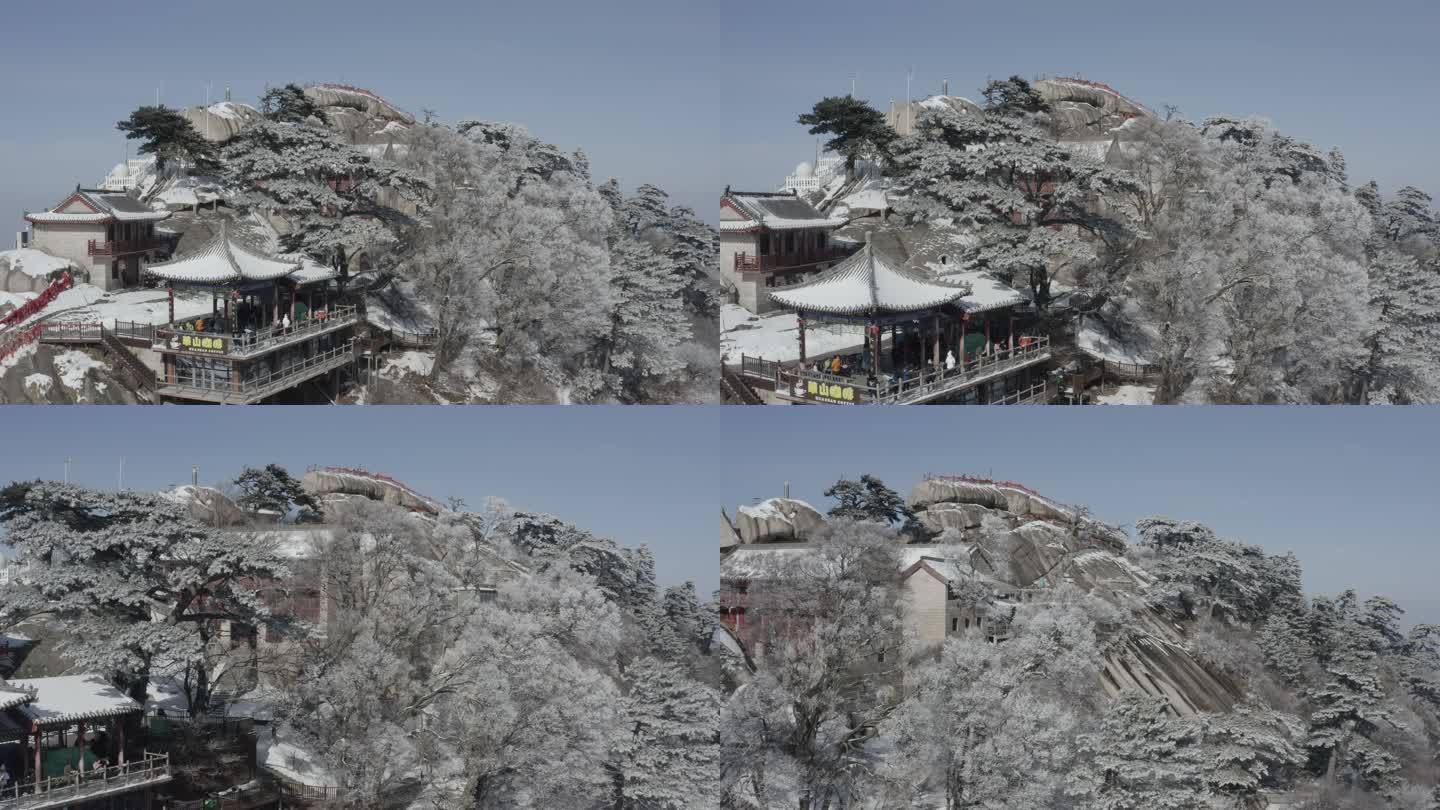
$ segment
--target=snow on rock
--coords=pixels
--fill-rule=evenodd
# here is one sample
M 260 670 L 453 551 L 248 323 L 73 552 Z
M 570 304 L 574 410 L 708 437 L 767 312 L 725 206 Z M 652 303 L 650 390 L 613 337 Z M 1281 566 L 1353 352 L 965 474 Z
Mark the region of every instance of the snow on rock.
M 93 369 L 106 370 L 108 365 L 94 358 L 82 351 L 74 350 L 69 350 L 57 356 L 53 361 L 60 381 L 68 388 L 77 391 L 83 391 L 86 379 Z
M 744 544 L 776 540 L 790 540 L 803 539 L 824 524 L 824 517 L 807 502 L 784 498 L 771 498 L 752 506 L 739 506 L 734 527 Z
M 289 725 L 285 724 L 276 729 L 274 734 L 257 734 L 257 764 L 292 782 L 313 787 L 334 786 L 337 782 L 324 766 L 319 757 L 300 742 L 297 735 Z
M 221 491 L 212 487 L 183 485 L 169 490 L 158 492 L 159 496 L 176 503 L 187 506 L 192 517 L 206 525 L 223 526 L 241 525 L 249 521 L 248 515 L 231 499 Z
M 1156 386 L 1150 385 L 1144 385 L 1124 384 L 1119 386 L 1114 392 L 1097 396 L 1094 402 L 1104 405 L 1153 405 Z
M 33 373 L 28 375 L 24 379 L 24 384 L 27 392 L 35 392 L 31 395 L 40 401 L 46 401 L 54 381 L 50 376 L 43 373 Z
M 212 142 L 223 143 L 237 135 L 248 125 L 263 118 L 260 111 L 251 106 L 235 102 L 223 101 L 207 106 L 198 106 L 185 109 L 182 114 L 195 128 L 201 136 Z
M 300 482 L 305 491 L 326 500 L 326 512 L 332 511 L 330 502 L 331 496 L 359 496 L 412 510 L 437 515 L 443 508 L 438 502 L 420 493 L 403 483 L 380 473 L 337 467 L 327 467 L 308 471 Z
M 799 359 L 797 316 L 792 312 L 784 312 L 758 317 L 737 305 L 726 303 L 721 306 L 721 350 L 723 363 L 738 364 L 743 355 L 775 361 L 790 361 Z M 807 328 L 806 337 L 807 358 L 817 358 L 833 353 L 860 348 L 864 343 L 863 327 L 847 325 L 816 325 Z
M 31 358 L 37 353 L 40 344 L 32 342 L 16 350 L 4 358 L 0 358 L 0 376 L 2 376 L 9 370 L 19 364 L 24 360 Z
M 413 374 L 421 376 L 428 376 L 433 368 L 435 357 L 433 352 L 413 351 L 405 351 L 394 357 L 388 358 L 385 365 L 380 372 L 382 376 L 393 379 L 401 378 L 407 374 Z
M 1083 352 L 1098 360 L 1139 365 L 1151 364 L 1152 359 L 1138 340 L 1122 338 L 1097 319 L 1088 317 L 1083 319 L 1076 336 L 1076 346 Z
M 58 274 L 68 270 L 73 271 L 77 269 L 72 262 L 32 248 L 0 251 L 0 293 L 37 293 L 44 290 Z M 8 300 L 0 297 L 0 307 Z
M 947 529 L 965 530 L 979 528 L 984 516 L 992 511 L 986 507 L 976 504 L 944 502 L 938 503 L 918 513 L 917 517 L 926 528 L 936 532 L 942 532 Z

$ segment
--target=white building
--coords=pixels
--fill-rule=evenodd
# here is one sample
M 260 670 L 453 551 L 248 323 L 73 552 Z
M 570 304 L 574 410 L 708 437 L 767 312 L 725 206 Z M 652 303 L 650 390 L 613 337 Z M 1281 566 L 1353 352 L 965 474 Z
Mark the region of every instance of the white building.
M 794 172 L 785 179 L 783 191 L 792 192 L 798 195 L 803 195 L 820 190 L 821 183 L 813 166 L 807 162 L 800 162 Z
M 830 231 L 846 223 L 843 218 L 827 216 L 793 192 L 733 192 L 727 187 L 721 201 L 720 246 L 720 265 L 723 287 L 734 290 L 735 302 L 756 315 L 776 309 L 767 294 L 770 289 L 798 283 L 848 255 L 848 251 L 836 247 L 830 240 Z
M 155 224 L 170 217 L 170 213 L 154 211 L 138 199 L 126 193 L 76 187 L 73 193 L 49 211 L 25 214 L 32 230 L 31 247 L 72 262 L 82 269 L 79 281 L 86 281 L 107 291 L 137 285 L 154 253 L 165 245 L 155 232 Z

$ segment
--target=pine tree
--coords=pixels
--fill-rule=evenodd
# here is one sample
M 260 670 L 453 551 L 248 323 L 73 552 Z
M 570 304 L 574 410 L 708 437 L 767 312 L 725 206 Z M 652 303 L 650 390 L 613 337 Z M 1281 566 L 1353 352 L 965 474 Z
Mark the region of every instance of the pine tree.
M 617 389 L 631 402 L 643 398 L 646 387 L 684 369 L 686 365 L 676 351 L 692 334 L 681 293 L 687 281 L 674 273 L 668 260 L 649 246 L 630 237 L 621 237 L 611 250 L 612 286 L 616 303 L 610 317 L 610 334 L 605 342 L 604 369 L 617 378 Z
M 30 566 L 27 574 L 66 634 L 60 648 L 80 670 L 103 672 L 141 701 L 152 677 L 171 674 L 184 684 L 192 712 L 204 712 L 223 651 L 215 645 L 223 622 L 259 628 L 271 621 L 257 585 L 288 573 L 269 540 L 243 533 L 223 532 L 198 524 L 181 503 L 149 493 L 93 491 L 69 484 L 38 482 L 13 484 L 0 493 L 0 522 L 19 562 Z
M 1174 721 L 1164 700 L 1127 692 L 1116 700 L 1105 714 L 1097 732 L 1079 736 L 1081 749 L 1086 757 L 1085 764 L 1072 773 L 1069 792 L 1083 802 L 1083 806 L 1097 810 L 1144 810 L 1163 807 L 1178 810 L 1207 810 L 1211 807 L 1209 794 L 1205 787 L 1206 764 L 1195 755 L 1194 738 L 1189 729 Z
M 853 177 L 858 159 L 867 158 L 884 160 L 897 136 L 882 114 L 864 101 L 848 96 L 823 98 L 814 105 L 812 111 L 798 116 L 798 123 L 810 127 L 809 133 L 813 135 L 825 134 L 834 136 L 824 144 L 826 149 L 844 156 L 847 175 Z
M 246 467 L 234 481 L 241 493 L 236 502 L 253 513 L 267 512 L 275 515 L 275 521 L 281 520 L 293 510 L 300 509 L 296 522 L 318 522 L 320 518 L 320 505 L 287 470 L 276 464 L 268 464 L 263 468 Z
M 339 269 L 343 277 L 348 268 L 348 255 L 360 249 L 393 244 L 414 225 L 410 217 L 392 204 L 393 196 L 416 205 L 424 205 L 431 183 L 411 172 L 342 141 L 338 135 L 320 126 L 264 120 L 251 123 L 221 151 L 226 183 L 232 190 L 226 201 L 239 210 L 281 215 L 289 227 L 280 240 L 285 251 L 306 253 Z
M 679 810 L 716 807 L 718 751 L 715 728 L 719 709 L 718 695 L 711 689 L 687 677 L 679 666 L 652 658 L 643 658 L 629 666 L 624 674 L 629 690 L 622 704 L 624 733 L 619 736 L 611 755 L 612 799 L 608 806 L 616 810 Z
M 260 110 L 269 120 L 283 123 L 304 124 L 314 119 L 323 124 L 326 120 L 323 109 L 304 93 L 304 89 L 293 83 L 282 86 L 268 89 L 261 98 Z
M 1096 260 L 1094 242 L 1079 237 L 1083 233 L 1116 242 L 1134 231 L 1134 220 L 1126 211 L 1104 213 L 1091 204 L 1095 198 L 1137 193 L 1138 187 L 1132 176 L 1089 157 L 1069 153 L 1027 120 L 1001 114 L 965 115 L 949 110 L 924 112 L 918 122 L 916 135 L 901 140 L 895 151 L 896 211 L 909 224 L 947 222 L 974 231 L 978 239 L 962 258 L 964 266 L 992 271 L 1007 282 L 1026 284 L 1038 308 L 1045 311 L 1050 299 L 1052 263 L 1062 259 L 1084 266 Z
M 208 172 L 217 169 L 215 147 L 201 135 L 189 121 L 176 110 L 160 105 L 139 107 L 126 119 L 116 123 L 116 128 L 126 133 L 126 138 L 143 141 L 137 152 L 154 156 L 157 170 L 162 171 L 176 163 L 183 163 L 199 172 Z
M 1401 404 L 1440 400 L 1440 320 L 1440 263 L 1424 265 L 1414 257 L 1388 247 L 1381 250 L 1370 263 L 1370 309 L 1373 315 L 1374 331 L 1368 342 L 1369 352 L 1363 375 L 1364 395 L 1368 401 Z

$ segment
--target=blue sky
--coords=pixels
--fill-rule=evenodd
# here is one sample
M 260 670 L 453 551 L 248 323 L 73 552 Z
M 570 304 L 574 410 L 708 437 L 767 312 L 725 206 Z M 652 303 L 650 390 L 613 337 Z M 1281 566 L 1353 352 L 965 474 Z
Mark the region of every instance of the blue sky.
M 1284 131 L 1326 150 L 1338 145 L 1345 154 L 1353 181 L 1378 180 L 1387 196 L 1404 184 L 1416 185 L 1440 198 L 1440 162 L 1434 158 L 1433 134 L 1437 128 L 1435 34 L 1440 28 L 1440 4 L 1429 0 L 1383 0 L 1361 3 L 1332 0 L 1209 0 L 1200 4 L 1148 0 L 1088 0 L 1081 2 L 980 3 L 949 0 L 831 0 L 826 3 L 729 0 L 724 4 L 721 99 L 733 123 L 725 129 L 734 136 L 722 153 L 729 184 L 744 189 L 770 189 L 800 161 L 813 159 L 814 139 L 794 119 L 822 96 L 849 93 L 851 73 L 858 73 L 856 94 L 883 110 L 891 99 L 905 99 L 907 67 L 915 66 L 914 97 L 940 92 L 941 80 L 949 77 L 951 93 L 975 98 L 988 77 L 1067 75 L 1102 81 L 1155 109 L 1174 104 L 1192 121 L 1217 114 L 1266 116 Z
M 1334 593 L 1351 586 L 1365 595 L 1385 593 L 1408 610 L 1407 620 L 1440 622 L 1440 598 L 1433 579 L 1440 566 L 1440 518 L 1436 511 L 1437 460 L 1440 456 L 1440 408 L 1259 407 L 984 408 L 940 407 L 903 410 L 831 408 L 725 409 L 719 417 L 726 440 L 716 471 L 718 500 L 733 517 L 736 506 L 781 494 L 787 480 L 793 495 L 826 511 L 832 503 L 821 493 L 838 479 L 874 473 L 904 495 L 927 473 L 985 475 L 1022 482 L 1059 501 L 1089 506 L 1098 519 L 1132 528 L 1137 519 L 1154 514 L 1206 523 L 1226 538 L 1257 544 L 1272 552 L 1295 551 L 1304 568 L 1306 588 L 1313 593 Z
M 650 181 L 701 212 L 712 209 L 724 174 L 712 160 L 722 134 L 715 122 L 715 47 L 720 5 L 712 0 L 627 0 L 622 4 L 567 0 L 474 3 L 457 0 L 332 0 L 169 3 L 157 6 L 76 0 L 60 4 L 30 3 L 7 9 L 0 25 L 0 96 L 6 100 L 0 131 L 0 249 L 12 246 L 22 210 L 51 206 L 78 182 L 91 186 L 125 156 L 125 140 L 113 125 L 140 104 L 153 104 L 157 87 L 172 108 L 204 103 L 208 82 L 217 101 L 229 84 L 235 100 L 254 103 L 267 85 L 329 81 L 367 87 L 418 116 L 427 108 L 449 121 L 471 118 L 518 122 L 564 149 L 585 148 L 599 181 L 614 175 L 628 188 Z
M 96 488 L 115 489 L 122 456 L 127 489 L 153 489 L 189 482 L 192 464 L 199 464 L 201 483 L 213 484 L 234 477 L 245 466 L 278 463 L 299 475 L 310 465 L 357 466 L 391 475 L 435 499 L 459 496 L 476 509 L 490 496 L 502 497 L 518 508 L 546 512 L 629 546 L 650 545 L 657 560 L 657 578 L 665 585 L 693 579 L 705 599 L 718 585 L 714 486 L 709 477 L 717 434 L 713 413 L 685 407 L 328 407 L 190 408 L 9 406 L 4 409 L 5 439 L 0 448 L 0 483 L 39 478 L 60 480 L 69 457 L 71 481 Z

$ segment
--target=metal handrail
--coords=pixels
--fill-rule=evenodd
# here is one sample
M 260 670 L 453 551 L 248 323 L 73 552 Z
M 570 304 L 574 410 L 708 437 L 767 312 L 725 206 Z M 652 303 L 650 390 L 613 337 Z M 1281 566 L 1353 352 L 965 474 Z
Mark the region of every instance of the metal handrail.
M 154 335 L 161 348 L 172 339 L 188 335 L 221 339 L 227 342 L 223 356 L 242 358 L 262 353 L 285 343 L 357 322 L 359 313 L 354 305 L 332 307 L 317 315 L 297 322 L 287 329 L 277 324 L 256 331 L 238 334 L 223 332 L 203 332 L 174 328 L 173 324 L 155 330 Z
M 233 380 L 220 383 L 201 385 L 191 381 L 181 381 L 181 375 L 177 374 L 177 382 L 171 382 L 162 376 L 158 377 L 158 386 L 165 388 L 173 388 L 204 393 L 231 395 L 242 395 L 248 398 L 262 398 L 290 387 L 296 377 L 308 376 L 305 372 L 315 373 L 322 366 L 330 366 L 326 370 L 344 365 L 345 361 L 353 361 L 355 340 L 351 338 L 345 345 L 319 353 L 299 363 L 251 379 L 241 378 L 237 385 Z
M 809 381 L 854 388 L 858 396 L 863 394 L 866 400 L 878 403 L 899 403 L 906 399 L 950 388 L 951 384 L 992 375 L 1005 369 L 1018 367 L 1050 351 L 1049 336 L 1026 337 L 1014 348 L 1001 349 L 990 355 L 983 355 L 972 361 L 957 365 L 953 368 L 926 371 L 912 379 L 902 379 L 873 386 L 857 382 L 855 378 L 814 371 L 803 366 L 790 368 L 759 358 L 752 358 L 742 355 L 742 372 L 759 377 L 762 371 L 773 368 L 777 385 L 792 385 Z

